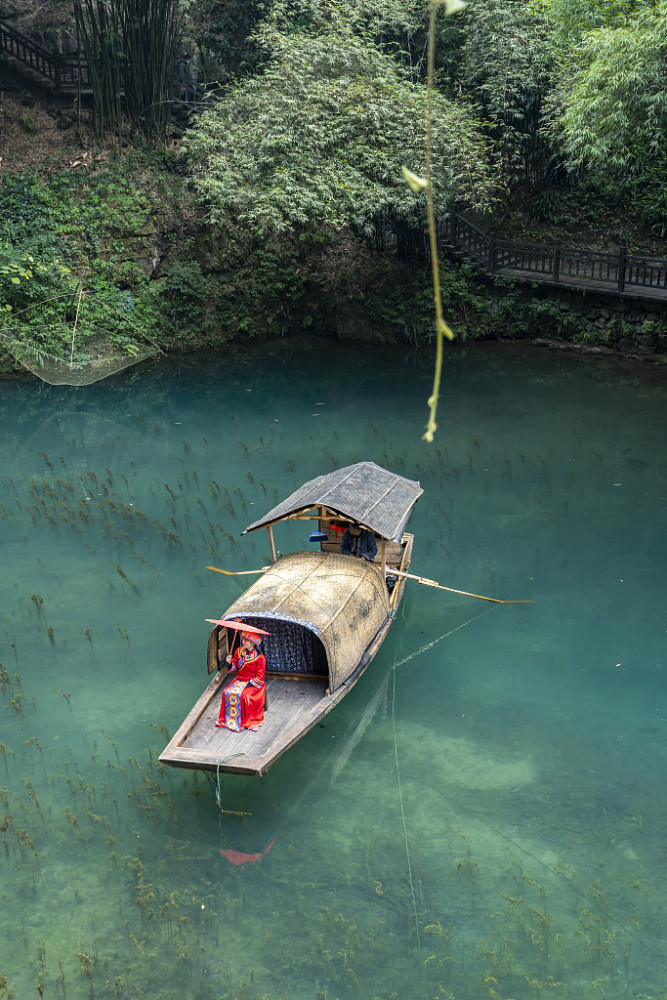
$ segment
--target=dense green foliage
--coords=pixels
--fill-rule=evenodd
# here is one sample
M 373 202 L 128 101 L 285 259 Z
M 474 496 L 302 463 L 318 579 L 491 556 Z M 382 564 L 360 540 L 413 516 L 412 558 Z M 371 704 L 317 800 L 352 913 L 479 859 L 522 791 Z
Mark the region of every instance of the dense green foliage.
M 273 29 L 263 32 L 262 41 L 268 57 L 264 71 L 238 84 L 220 105 L 203 115 L 186 139 L 190 165 L 197 191 L 217 223 L 228 215 L 257 232 L 279 231 L 289 227 L 348 226 L 369 235 L 380 215 L 417 226 L 423 221 L 423 200 L 407 190 L 400 171 L 404 162 L 416 171 L 423 171 L 426 89 L 410 82 L 394 60 L 340 21 L 337 32 L 287 34 Z M 454 104 L 438 94 L 435 101 L 434 124 L 435 196 L 441 212 L 451 200 L 481 208 L 488 204 L 492 189 L 492 175 L 477 120 L 463 103 Z
M 536 5 L 509 3 L 504 0 L 487 0 L 472 4 L 462 17 L 464 37 L 460 55 L 462 84 L 480 106 L 502 166 L 504 184 L 511 189 L 516 182 L 538 184 L 544 179 L 549 157 L 541 127 L 545 97 L 549 92 L 554 60 L 549 23 L 543 11 Z
M 653 5 L 653 0 L 541 0 L 541 6 L 547 16 L 553 30 L 556 53 L 566 54 L 572 46 L 577 44 L 587 32 L 604 27 L 618 27 L 624 24 L 644 8 Z
M 159 9 L 141 0 L 77 0 L 82 36 L 101 57 L 97 122 L 125 150 L 119 160 L 94 159 L 89 173 L 5 173 L 0 182 L 0 333 L 53 353 L 64 353 L 76 324 L 79 349 L 102 328 L 129 352 L 142 335 L 185 347 L 249 336 L 279 336 L 304 330 L 416 342 L 431 336 L 433 292 L 427 270 L 424 194 L 407 188 L 400 167 L 424 175 L 429 0 L 204 0 L 160 9 L 186 12 L 185 36 L 203 80 L 227 80 L 208 111 L 193 118 L 180 157 L 160 149 L 167 124 L 162 101 L 176 62 L 177 20 L 165 19 L 153 35 L 131 11 Z M 664 189 L 667 3 L 632 0 L 471 0 L 462 15 L 438 18 L 435 58 L 433 192 L 439 217 L 451 207 L 479 210 L 510 238 L 571 243 L 570 232 L 586 229 L 583 245 L 632 246 L 665 257 L 661 239 L 667 227 L 667 196 Z M 459 336 L 520 336 L 522 324 L 538 323 L 552 336 L 581 337 L 581 325 L 569 323 L 562 309 L 535 305 L 450 264 L 441 269 L 444 311 Z M 126 150 L 129 135 L 151 132 L 152 152 Z M 118 87 L 125 90 L 124 119 L 119 118 Z M 129 17 L 112 23 L 112 11 L 123 8 Z M 145 55 L 141 31 L 153 47 Z
M 141 162 L 135 158 L 134 171 L 126 169 L 132 161 L 103 166 L 92 175 L 71 171 L 42 178 L 37 174 L 7 175 L 0 190 L 0 276 L 4 277 L 1 287 L 0 332 L 6 342 L 31 342 L 39 352 L 62 356 L 68 350 L 75 318 L 77 322 L 79 353 L 85 355 L 87 341 L 104 331 L 119 345 L 130 352 L 141 334 L 155 332 L 156 312 L 147 274 L 140 261 L 141 234 L 150 229 L 164 193 L 141 181 Z
M 585 34 L 569 53 L 560 81 L 557 121 L 564 135 L 566 155 L 571 168 L 583 170 L 596 178 L 600 187 L 613 184 L 632 197 L 646 217 L 662 225 L 667 218 L 667 198 L 664 182 L 666 164 L 667 114 L 667 2 L 642 9 L 633 17 L 613 26 L 600 27 Z
M 397 169 L 403 162 L 418 174 L 423 164 L 425 49 L 428 32 L 429 0 L 270 0 L 247 4 L 242 15 L 233 4 L 225 13 L 227 30 L 252 30 L 253 63 L 214 111 L 200 120 L 189 141 L 190 163 L 198 194 L 211 210 L 210 219 L 235 218 L 255 233 L 287 228 L 349 225 L 368 234 L 379 217 L 395 227 L 417 224 L 422 208 L 418 196 L 406 196 Z M 435 136 L 439 213 L 449 205 L 489 207 L 495 193 L 536 205 L 537 218 L 548 222 L 556 202 L 553 189 L 586 183 L 586 204 L 591 204 L 591 178 L 595 184 L 599 216 L 605 218 L 610 192 L 623 190 L 647 217 L 665 214 L 653 181 L 662 172 L 662 5 L 636 0 L 539 0 L 528 4 L 502 0 L 473 0 L 462 15 L 439 20 L 436 55 Z
M 259 52 L 251 36 L 258 25 L 265 16 L 268 3 L 253 3 L 248 0 L 225 0 L 225 4 L 216 2 L 194 5 L 190 10 L 190 22 L 188 36 L 195 39 L 201 55 L 202 80 L 215 85 L 229 78 L 247 74 L 257 69 Z

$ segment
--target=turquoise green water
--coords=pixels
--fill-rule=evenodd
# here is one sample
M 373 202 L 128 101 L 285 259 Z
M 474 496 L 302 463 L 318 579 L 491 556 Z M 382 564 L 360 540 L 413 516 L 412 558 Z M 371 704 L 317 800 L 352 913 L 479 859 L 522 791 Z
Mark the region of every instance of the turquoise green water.
M 1 832 L 0 997 L 99 998 L 322 1000 L 370 998 L 611 998 L 665 995 L 665 772 L 667 761 L 665 555 L 667 382 L 659 374 L 518 348 L 482 345 L 449 353 L 436 445 L 421 442 L 431 375 L 431 358 L 322 343 L 312 348 L 287 343 L 203 360 L 163 361 L 85 388 L 49 387 L 30 377 L 0 381 L 1 705 Z M 269 555 L 266 535 L 239 538 L 241 529 L 308 478 L 365 458 L 420 481 L 426 491 L 413 516 L 415 572 L 462 590 L 503 598 L 531 598 L 536 604 L 495 604 L 410 584 L 397 620 L 371 668 L 346 700 L 263 779 L 223 778 L 221 811 L 211 776 L 161 768 L 156 757 L 206 685 L 206 622 L 232 603 L 242 585 L 204 567 L 255 568 Z M 285 552 L 306 538 L 278 528 L 276 543 Z M 233 866 L 220 850 L 264 855 Z

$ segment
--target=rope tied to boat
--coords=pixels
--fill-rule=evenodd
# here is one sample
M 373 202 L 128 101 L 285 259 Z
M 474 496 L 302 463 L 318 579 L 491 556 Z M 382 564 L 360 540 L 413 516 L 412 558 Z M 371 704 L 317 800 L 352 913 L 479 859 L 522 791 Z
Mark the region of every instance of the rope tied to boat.
M 220 783 L 220 766 L 227 761 L 234 757 L 246 755 L 244 751 L 238 751 L 220 759 L 217 763 L 216 770 L 216 787 L 215 796 L 217 805 L 223 815 L 250 816 L 253 814 L 245 811 L 223 809 L 222 804 L 222 795 Z
M 422 951 L 421 938 L 419 926 L 419 919 L 413 875 L 413 869 L 408 837 L 400 768 L 396 719 L 396 672 L 397 668 L 431 649 L 441 641 L 490 612 L 494 608 L 488 608 L 428 643 L 392 665 L 391 671 L 392 679 L 392 726 L 395 768 L 401 817 L 407 864 L 409 885 L 412 899 L 412 914 L 414 919 L 418 951 L 421 955 Z
M 392 671 L 395 671 L 398 667 L 403 665 L 423 653 L 428 651 L 434 647 L 441 641 L 487 614 L 494 608 L 488 608 L 428 643 L 392 665 Z

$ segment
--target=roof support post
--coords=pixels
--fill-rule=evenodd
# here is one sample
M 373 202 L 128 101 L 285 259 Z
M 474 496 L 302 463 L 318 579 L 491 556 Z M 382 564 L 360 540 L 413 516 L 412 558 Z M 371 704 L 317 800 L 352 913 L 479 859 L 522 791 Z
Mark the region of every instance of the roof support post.
M 383 537 L 381 540 L 381 565 L 382 577 L 386 582 L 386 541 Z
M 275 563 L 277 559 L 275 546 L 271 524 L 267 528 L 270 547 L 272 562 Z

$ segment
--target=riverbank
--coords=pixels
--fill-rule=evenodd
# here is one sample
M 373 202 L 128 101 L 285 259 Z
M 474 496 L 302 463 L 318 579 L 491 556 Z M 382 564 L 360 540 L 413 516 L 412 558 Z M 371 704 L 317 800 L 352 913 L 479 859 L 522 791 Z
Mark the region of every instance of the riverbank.
M 43 354 L 61 355 L 76 324 L 78 357 L 85 358 L 87 340 L 106 329 L 129 354 L 148 338 L 170 353 L 220 348 L 250 338 L 267 339 L 300 335 L 379 345 L 428 345 L 433 338 L 431 277 L 427 261 L 413 250 L 408 260 L 391 232 L 382 232 L 373 244 L 348 230 L 298 231 L 260 239 L 233 225 L 213 227 L 188 186 L 185 160 L 176 141 L 170 149 L 128 147 L 118 153 L 95 144 L 88 116 L 29 94 L 4 93 L 0 113 L 3 158 L 0 186 L 0 271 L 4 278 L 0 371 L 17 369 L 11 346 L 29 341 Z M 519 284 L 486 276 L 460 261 L 442 260 L 443 308 L 459 340 L 529 341 L 594 354 L 617 355 L 663 364 L 667 361 L 667 313 L 658 305 Z

